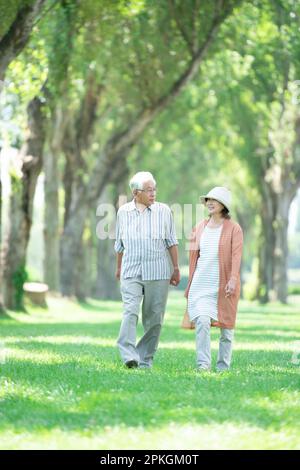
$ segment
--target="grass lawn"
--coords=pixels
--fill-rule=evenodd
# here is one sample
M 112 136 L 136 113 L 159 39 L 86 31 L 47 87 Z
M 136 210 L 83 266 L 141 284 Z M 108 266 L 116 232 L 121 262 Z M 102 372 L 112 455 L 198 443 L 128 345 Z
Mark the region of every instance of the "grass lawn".
M 300 364 L 292 360 L 294 350 L 300 361 L 300 302 L 288 306 L 272 305 L 263 308 L 254 303 L 240 302 L 239 315 L 235 337 L 232 371 L 219 375 L 214 372 L 198 375 L 195 369 L 194 331 L 184 331 L 179 327 L 185 304 L 182 293 L 171 291 L 161 341 L 152 370 L 128 370 L 121 364 L 115 344 L 123 308 L 119 302 L 102 302 L 92 300 L 83 305 L 50 296 L 48 310 L 28 307 L 27 313 L 10 312 L 0 318 L 0 339 L 2 346 L 0 353 L 0 449 L 300 449 Z M 219 331 L 213 328 L 212 337 L 213 362 L 215 366 Z

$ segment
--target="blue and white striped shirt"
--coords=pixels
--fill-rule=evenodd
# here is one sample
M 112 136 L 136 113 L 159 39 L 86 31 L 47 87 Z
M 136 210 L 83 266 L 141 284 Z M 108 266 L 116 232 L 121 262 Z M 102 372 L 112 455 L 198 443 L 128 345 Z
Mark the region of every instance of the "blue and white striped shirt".
M 141 276 L 143 280 L 153 280 L 170 279 L 173 271 L 167 249 L 174 245 L 178 245 L 176 237 L 173 217 L 170 208 L 165 204 L 156 202 L 148 207 L 142 212 L 137 209 L 134 200 L 120 207 L 117 214 L 116 232 L 115 251 L 123 254 L 121 270 L 121 278 L 128 278 Z

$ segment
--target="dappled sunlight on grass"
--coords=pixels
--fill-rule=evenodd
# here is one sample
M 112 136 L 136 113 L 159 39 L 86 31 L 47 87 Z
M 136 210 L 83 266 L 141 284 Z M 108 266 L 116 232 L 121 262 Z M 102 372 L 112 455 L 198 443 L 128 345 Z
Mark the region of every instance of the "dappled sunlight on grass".
M 63 362 L 61 356 L 57 354 L 51 353 L 48 352 L 46 356 L 44 351 L 37 352 L 39 351 L 29 352 L 23 349 L 22 350 L 10 348 L 8 351 L 8 357 L 7 359 L 9 362 L 14 361 L 18 361 L 42 364 L 42 363 L 49 364 L 58 364 Z
M 161 349 L 172 349 L 177 348 L 181 349 L 194 350 L 195 346 L 195 341 L 185 341 L 180 344 L 177 343 L 179 342 L 165 342 L 162 344 L 161 345 Z
M 7 338 L 6 343 L 7 345 L 12 344 L 24 346 L 24 347 L 33 345 L 37 348 L 39 344 L 44 347 L 48 344 L 51 345 L 75 345 L 79 346 L 90 345 L 113 346 L 115 345 L 115 339 L 105 338 L 92 338 L 88 336 L 69 336 L 66 335 L 62 336 L 35 336 L 27 339 L 15 337 Z
M 29 308 L 26 313 L 9 312 L 1 321 L 0 337 L 7 350 L 5 363 L 0 365 L 0 448 L 96 448 L 100 449 L 131 448 L 153 449 L 240 448 L 299 448 L 300 392 L 299 367 L 291 362 L 295 345 L 300 336 L 300 322 L 297 305 L 288 307 L 289 313 L 271 312 L 269 307 L 252 307 L 242 303 L 243 312 L 239 314 L 235 336 L 232 369 L 222 375 L 215 372 L 219 333 L 219 329 L 212 329 L 213 372 L 199 375 L 195 368 L 195 332 L 180 329 L 180 325 L 186 302 L 177 292 L 172 292 L 169 299 L 160 345 L 152 370 L 128 370 L 121 364 L 116 343 L 122 312 L 122 303 L 93 301 L 81 305 L 64 299 L 50 298 L 48 310 Z
M 39 449 L 46 449 L 120 449 L 179 449 L 208 449 L 212 450 L 223 449 L 273 449 L 286 448 L 299 449 L 299 434 L 295 431 L 289 434 L 268 430 L 264 430 L 250 425 L 241 425 L 233 420 L 220 425 L 214 423 L 201 425 L 180 425 L 175 421 L 158 429 L 154 421 L 153 427 L 147 429 L 142 426 L 133 428 L 128 427 L 125 423 L 117 426 L 106 426 L 101 434 L 95 433 L 94 422 L 91 417 L 89 426 L 81 431 L 64 430 L 59 427 L 55 428 L 50 432 L 46 429 L 41 428 L 39 432 Z M 2 447 L 8 449 L 37 449 L 35 437 L 30 433 L 16 434 L 8 429 L 1 440 Z

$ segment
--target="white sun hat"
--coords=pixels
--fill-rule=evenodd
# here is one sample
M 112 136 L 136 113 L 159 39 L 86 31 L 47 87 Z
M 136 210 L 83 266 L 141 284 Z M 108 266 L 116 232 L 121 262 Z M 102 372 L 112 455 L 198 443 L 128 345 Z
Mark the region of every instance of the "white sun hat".
M 230 210 L 231 200 L 231 193 L 227 188 L 223 187 L 214 187 L 213 189 L 209 191 L 207 195 L 201 196 L 200 199 L 203 204 L 205 204 L 205 199 L 208 198 L 214 199 L 216 200 L 225 206 L 228 210 L 229 211 Z

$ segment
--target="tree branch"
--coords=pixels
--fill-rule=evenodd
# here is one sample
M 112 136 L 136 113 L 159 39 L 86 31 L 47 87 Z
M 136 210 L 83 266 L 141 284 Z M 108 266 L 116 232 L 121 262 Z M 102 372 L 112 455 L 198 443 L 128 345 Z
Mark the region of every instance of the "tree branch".
M 171 15 L 175 21 L 179 31 L 187 46 L 192 56 L 193 56 L 195 51 L 194 50 L 192 41 L 189 37 L 186 30 L 181 22 L 181 20 L 177 13 L 175 3 L 174 5 L 174 0 L 168 0 L 169 9 L 171 14 Z
M 88 188 L 88 197 L 90 203 L 98 198 L 104 185 L 108 181 L 111 174 L 119 159 L 123 157 L 134 144 L 145 129 L 154 119 L 163 110 L 179 95 L 182 90 L 195 76 L 203 59 L 209 48 L 220 26 L 230 12 L 231 8 L 220 9 L 220 5 L 224 3 L 218 1 L 218 8 L 212 21 L 210 29 L 203 43 L 191 60 L 187 68 L 182 74 L 174 83 L 166 94 L 162 95 L 151 108 L 146 108 L 141 111 L 127 129 L 122 132 L 115 134 L 107 143 L 102 153 L 95 166 Z
M 28 6 L 28 5 L 20 9 L 14 21 L 8 31 L 0 41 L 0 80 L 4 78 L 5 72 L 10 62 L 22 51 L 28 40 L 33 27 L 34 21 L 41 10 L 46 0 L 36 0 L 32 5 Z

